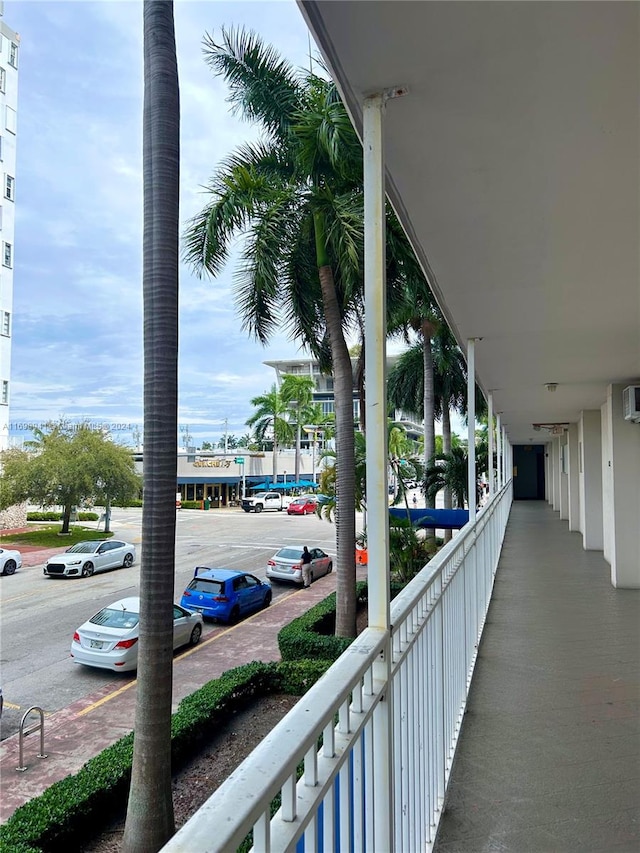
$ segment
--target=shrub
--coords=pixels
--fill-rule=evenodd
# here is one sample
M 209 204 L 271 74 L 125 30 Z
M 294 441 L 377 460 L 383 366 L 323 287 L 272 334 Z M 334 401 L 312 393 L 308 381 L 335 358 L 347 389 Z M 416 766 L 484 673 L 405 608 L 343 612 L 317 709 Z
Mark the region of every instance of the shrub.
M 45 511 L 37 512 L 27 512 L 27 521 L 59 521 L 63 519 L 63 513 L 55 511 Z M 77 513 L 77 519 L 80 521 L 97 521 L 99 518 L 99 514 L 92 512 L 82 511 Z
M 181 501 L 181 509 L 198 509 L 198 510 L 202 508 L 202 502 L 193 500 L 194 501 Z
M 112 817 L 114 811 L 126 807 L 133 755 L 133 733 L 130 733 L 87 762 L 79 772 L 53 784 L 44 793 L 21 806 L 0 829 L 0 849 L 13 853 L 42 853 L 46 851 L 82 849 L 82 841 L 94 835 L 97 827 Z M 311 660 L 281 663 L 267 663 L 255 662 L 230 670 L 183 699 L 172 719 L 172 761 L 174 768 L 184 764 L 216 727 L 229 721 L 230 715 L 246 707 L 257 697 L 281 692 L 301 696 L 330 667 L 330 661 Z
M 336 611 L 336 594 L 332 593 L 304 614 L 293 620 L 281 629 L 278 635 L 279 650 L 283 661 L 320 660 L 335 661 L 353 641 L 354 638 L 342 638 L 334 636 Z M 356 585 L 357 607 L 364 607 L 368 599 L 368 587 L 366 581 L 359 581 Z M 391 582 L 391 595 L 392 599 L 404 587 L 405 583 Z

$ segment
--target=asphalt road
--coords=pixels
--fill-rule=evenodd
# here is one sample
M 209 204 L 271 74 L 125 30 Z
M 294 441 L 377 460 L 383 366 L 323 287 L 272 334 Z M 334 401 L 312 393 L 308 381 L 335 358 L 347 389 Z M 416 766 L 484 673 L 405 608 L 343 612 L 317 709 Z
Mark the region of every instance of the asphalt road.
M 122 597 L 139 594 L 139 569 L 141 534 L 141 509 L 114 509 L 111 524 L 115 537 L 137 545 L 136 563 L 130 569 L 118 569 L 85 578 L 54 579 L 43 576 L 42 565 L 23 568 L 14 575 L 0 578 L 0 660 L 4 710 L 0 724 L 0 740 L 17 731 L 21 716 L 29 706 L 39 706 L 48 714 L 110 685 L 116 689 L 135 675 L 88 668 L 74 663 L 68 653 L 74 630 L 100 608 Z M 279 512 L 245 513 L 238 509 L 203 511 L 181 510 L 177 515 L 175 601 L 179 602 L 182 591 L 192 576 L 195 565 L 221 566 L 249 571 L 264 579 L 267 561 L 282 545 L 297 543 L 318 546 L 335 556 L 335 525 L 314 516 L 298 517 Z M 290 587 L 273 583 L 274 599 L 290 591 Z M 216 629 L 212 623 L 205 623 L 204 637 Z

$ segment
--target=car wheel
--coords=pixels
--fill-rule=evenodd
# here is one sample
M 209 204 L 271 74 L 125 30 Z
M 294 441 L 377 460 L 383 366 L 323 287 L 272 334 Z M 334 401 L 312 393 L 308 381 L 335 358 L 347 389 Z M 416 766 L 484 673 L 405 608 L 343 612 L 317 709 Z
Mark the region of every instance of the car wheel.
M 133 565 L 134 559 L 133 554 L 129 553 L 127 553 L 124 558 L 122 566 L 125 568 L 129 568 Z
M 262 511 L 262 505 L 258 504 L 255 507 L 255 512 L 258 513 Z
M 245 513 L 249 513 L 250 511 L 250 509 L 248 508 L 244 508 L 243 506 L 243 509 Z
M 330 562 L 327 569 L 327 574 L 331 573 L 333 567 L 331 562 Z
M 193 646 L 197 645 L 200 640 L 202 633 L 202 627 L 200 624 L 196 624 L 192 630 L 190 637 L 189 643 Z
M 88 562 L 83 565 L 81 572 L 81 576 L 86 578 L 92 576 L 94 572 L 94 565 L 90 562 Z
M 4 568 L 2 574 L 7 575 L 13 575 L 16 570 L 16 562 L 11 559 L 5 563 Z
M 239 608 L 237 605 L 232 608 L 229 618 L 229 624 L 235 624 L 239 620 L 240 612 Z
M 265 596 L 263 605 L 265 608 L 269 606 L 272 600 L 272 593 L 270 589 L 266 594 Z

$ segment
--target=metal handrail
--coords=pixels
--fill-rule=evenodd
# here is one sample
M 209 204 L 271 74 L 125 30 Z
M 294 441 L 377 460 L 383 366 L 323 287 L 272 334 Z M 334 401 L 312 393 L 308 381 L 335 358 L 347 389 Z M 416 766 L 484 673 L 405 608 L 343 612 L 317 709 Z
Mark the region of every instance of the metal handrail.
M 27 770 L 28 766 L 24 764 L 23 757 L 23 742 L 25 737 L 35 732 L 40 731 L 40 751 L 36 756 L 41 759 L 48 757 L 44 750 L 44 712 L 39 706 L 31 706 L 22 716 L 19 728 L 19 766 L 15 769 L 21 773 Z M 39 722 L 30 727 L 25 729 L 25 723 L 29 714 L 35 711 L 39 716 Z

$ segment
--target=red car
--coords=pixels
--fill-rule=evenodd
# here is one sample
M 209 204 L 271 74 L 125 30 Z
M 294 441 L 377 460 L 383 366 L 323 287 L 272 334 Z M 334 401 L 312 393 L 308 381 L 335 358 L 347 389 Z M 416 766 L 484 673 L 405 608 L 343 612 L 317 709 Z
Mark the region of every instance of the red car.
M 298 497 L 291 501 L 287 509 L 287 515 L 305 515 L 315 513 L 317 504 L 314 498 L 310 497 Z

